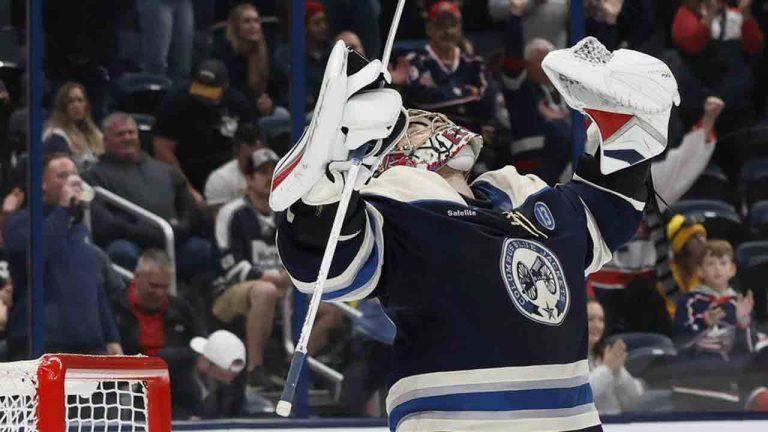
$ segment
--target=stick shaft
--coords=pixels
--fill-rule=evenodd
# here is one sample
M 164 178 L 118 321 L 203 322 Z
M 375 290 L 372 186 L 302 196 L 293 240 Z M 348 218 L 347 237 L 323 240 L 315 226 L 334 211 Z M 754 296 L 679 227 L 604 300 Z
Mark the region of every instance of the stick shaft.
M 333 222 L 327 245 L 325 249 L 318 275 L 299 339 L 294 352 L 291 364 L 281 397 L 280 405 L 285 405 L 286 411 L 278 410 L 278 414 L 282 416 L 288 416 L 302 367 L 307 354 L 307 345 L 324 290 L 328 274 L 335 252 L 352 193 L 356 184 L 363 157 L 368 147 L 367 143 L 355 150 L 352 155 L 352 165 L 346 177 L 344 187 Z M 395 37 L 404 6 L 406 0 L 399 0 L 395 12 L 382 57 L 382 74 L 387 69 Z

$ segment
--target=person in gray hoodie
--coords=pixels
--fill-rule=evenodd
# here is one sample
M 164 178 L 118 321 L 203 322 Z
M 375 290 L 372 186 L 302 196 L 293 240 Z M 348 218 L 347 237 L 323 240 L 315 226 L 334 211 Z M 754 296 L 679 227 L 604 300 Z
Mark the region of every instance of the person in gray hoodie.
M 645 390 L 642 382 L 631 375 L 624 366 L 627 357 L 626 344 L 620 339 L 610 345 L 606 345 L 604 340 L 605 320 L 603 308 L 597 300 L 591 298 L 587 304 L 588 326 L 588 359 L 590 370 L 590 382 L 596 407 L 601 415 L 619 414 L 628 410 L 639 401 Z

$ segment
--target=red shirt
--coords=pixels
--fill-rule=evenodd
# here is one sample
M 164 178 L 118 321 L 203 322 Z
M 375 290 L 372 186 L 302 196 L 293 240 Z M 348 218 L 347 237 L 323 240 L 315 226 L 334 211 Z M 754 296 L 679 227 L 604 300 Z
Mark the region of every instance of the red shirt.
M 130 308 L 139 323 L 139 344 L 142 353 L 149 356 L 155 356 L 165 345 L 164 322 L 164 315 L 168 308 L 168 299 L 164 301 L 162 307 L 156 311 L 150 313 L 143 310 L 139 304 L 135 287 L 135 283 L 132 280 L 129 287 L 129 298 Z

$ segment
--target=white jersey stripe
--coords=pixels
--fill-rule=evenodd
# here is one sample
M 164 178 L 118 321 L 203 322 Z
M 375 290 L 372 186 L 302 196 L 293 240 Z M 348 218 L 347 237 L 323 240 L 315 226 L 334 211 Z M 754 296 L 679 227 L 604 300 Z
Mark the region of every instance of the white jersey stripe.
M 483 412 L 473 411 L 451 412 L 423 412 L 410 415 L 406 417 L 393 429 L 397 432 L 441 432 L 448 431 L 507 432 L 511 431 L 520 432 L 534 431 L 539 432 L 556 432 L 577 430 L 601 424 L 594 404 L 589 404 L 570 409 L 562 410 L 541 410 L 502 412 Z
M 509 383 L 538 382 L 550 380 L 558 380 L 577 379 L 589 374 L 589 368 L 587 359 L 568 364 L 541 365 L 514 367 L 508 367 L 439 372 L 409 376 L 399 380 L 390 389 L 387 398 L 387 409 L 389 413 L 395 407 L 394 402 L 401 400 L 403 395 L 419 390 L 459 386 L 464 385 L 472 385 L 476 387 L 484 385 L 495 385 L 499 383 Z

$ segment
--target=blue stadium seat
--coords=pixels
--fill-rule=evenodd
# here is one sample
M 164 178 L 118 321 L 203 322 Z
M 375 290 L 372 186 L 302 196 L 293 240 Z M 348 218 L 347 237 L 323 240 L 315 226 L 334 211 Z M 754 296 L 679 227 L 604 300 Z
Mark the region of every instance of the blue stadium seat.
M 699 220 L 703 223 L 707 230 L 708 238 L 713 239 L 724 239 L 729 241 L 734 247 L 743 241 L 746 237 L 747 231 L 740 216 L 732 205 L 721 201 L 709 200 L 683 200 L 674 204 L 666 213 L 667 218 L 671 218 L 674 214 L 682 214 Z
M 165 95 L 172 85 L 172 81 L 165 76 L 146 73 L 141 73 L 128 73 L 115 80 L 111 89 L 111 93 L 110 110 L 115 111 L 116 110 L 133 113 L 149 114 L 153 115 Z
M 755 239 L 759 239 L 768 240 L 768 200 L 764 200 L 756 202 L 752 205 L 749 211 L 749 224 L 751 232 Z
M 690 189 L 683 195 L 682 199 L 690 200 L 694 199 L 703 200 L 714 200 L 727 202 L 734 205 L 738 204 L 727 176 L 724 172 L 718 165 L 709 164 Z
M 744 186 L 745 198 L 745 203 L 750 207 L 756 202 L 762 200 L 768 200 L 768 158 L 761 158 L 746 161 L 741 169 L 741 180 Z
M 651 369 L 657 364 L 668 360 L 673 357 L 677 356 L 677 351 L 671 339 L 664 335 L 655 333 L 643 332 L 626 332 L 612 335 L 605 340 L 609 345 L 619 339 L 623 340 L 627 348 L 627 359 L 625 365 L 626 369 L 634 376 L 641 376 Z
M 764 144 L 768 141 L 768 119 L 749 128 L 734 132 L 719 140 L 718 146 L 722 148 L 728 148 L 735 152 L 737 156 L 737 160 L 741 162 L 742 166 L 752 160 L 759 158 L 768 158 L 768 146 Z
M 737 279 L 743 291 L 750 290 L 754 291 L 755 301 L 755 306 L 754 311 L 755 315 L 758 320 L 764 320 L 768 318 L 768 288 L 765 281 L 768 280 L 768 241 L 751 241 L 741 244 L 736 250 L 736 260 L 738 268 Z

